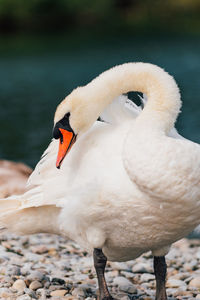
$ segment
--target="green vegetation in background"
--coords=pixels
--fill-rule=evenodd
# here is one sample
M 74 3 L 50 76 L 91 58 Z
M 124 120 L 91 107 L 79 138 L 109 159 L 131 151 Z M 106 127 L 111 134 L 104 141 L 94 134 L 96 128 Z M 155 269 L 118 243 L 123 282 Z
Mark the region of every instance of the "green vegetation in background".
M 129 30 L 138 32 L 177 32 L 200 33 L 200 0 L 134 0 L 45 0 L 0 0 L 0 29 L 2 33 L 35 32 L 59 32 L 73 29 L 84 29 L 82 28 L 98 29 L 104 31 L 114 30 Z

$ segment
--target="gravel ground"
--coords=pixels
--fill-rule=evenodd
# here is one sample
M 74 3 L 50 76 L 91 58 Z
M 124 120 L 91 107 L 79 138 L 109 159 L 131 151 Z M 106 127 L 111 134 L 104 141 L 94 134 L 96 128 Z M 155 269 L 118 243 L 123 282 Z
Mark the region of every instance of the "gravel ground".
M 90 300 L 95 299 L 98 292 L 96 288 L 97 282 L 92 259 L 87 253 L 80 249 L 78 245 L 61 237 L 51 235 L 42 234 L 25 237 L 19 237 L 12 235 L 2 235 L 0 238 L 0 299 L 13 300 L 13 299 L 22 300 L 39 299 L 43 300 L 48 299 L 56 300 L 63 299 L 85 299 Z M 175 243 L 167 257 L 168 271 L 167 292 L 170 299 L 200 299 L 200 240 L 188 240 L 184 239 Z M 126 300 L 133 299 L 137 299 L 146 300 L 155 299 L 155 283 L 152 266 L 152 258 L 150 253 L 147 253 L 136 260 L 124 263 L 107 263 L 106 277 L 112 295 L 118 299 Z

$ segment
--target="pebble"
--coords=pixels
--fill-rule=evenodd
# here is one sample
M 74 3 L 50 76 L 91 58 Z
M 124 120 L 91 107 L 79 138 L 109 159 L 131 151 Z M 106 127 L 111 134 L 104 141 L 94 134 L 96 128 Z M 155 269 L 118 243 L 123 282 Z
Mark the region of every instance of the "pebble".
M 29 274 L 30 274 L 31 264 L 26 264 L 21 268 L 20 272 L 21 270 L 21 275 L 25 276 Z
M 33 271 L 30 273 L 31 274 L 27 276 L 27 279 L 31 281 L 41 281 L 43 280 L 45 276 L 42 272 L 37 271 Z
M 2 238 L 0 235 L 0 299 L 11 300 L 49 299 L 52 300 L 75 300 L 79 299 L 92 300 L 96 299 L 97 289 L 97 280 L 95 270 L 94 270 L 92 257 L 84 251 L 76 244 L 61 237 L 44 234 L 22 237 L 6 234 L 3 237 L 5 243 L 1 243 Z M 200 299 L 200 272 L 199 268 L 200 248 L 200 240 L 190 240 L 184 239 L 173 246 L 166 258 L 168 267 L 167 291 L 169 300 L 185 300 Z M 105 275 L 110 291 L 114 298 L 121 300 L 126 300 L 134 298 L 146 300 L 151 300 L 155 299 L 155 277 L 153 273 L 153 269 L 152 254 L 149 252 L 134 260 L 120 263 L 108 262 L 107 265 Z M 15 251 L 22 254 L 18 255 Z
M 112 266 L 113 269 L 122 270 L 127 270 L 128 268 L 126 263 L 120 262 L 112 262 L 111 266 Z
M 121 276 L 117 276 L 119 277 L 115 277 L 113 281 L 113 285 L 118 285 L 119 286 L 124 285 L 128 285 L 132 283 L 126 278 Z
M 9 268 L 8 267 L 5 274 L 9 276 L 17 275 L 17 276 L 21 275 L 21 273 L 20 268 L 16 266 L 13 266 Z
M 43 285 L 38 281 L 34 281 L 30 283 L 29 288 L 29 289 L 34 290 L 36 290 L 42 287 Z
M 135 273 L 148 273 L 149 271 L 149 270 L 146 264 L 142 263 L 139 263 L 135 265 L 132 267 L 132 272 Z
M 26 287 L 26 285 L 24 281 L 25 280 L 19 279 L 15 281 L 12 287 L 18 291 L 23 291 Z
M 58 284 L 62 284 L 60 285 L 65 284 L 65 280 L 64 280 L 60 278 L 52 278 L 51 282 L 55 284 L 55 283 Z
M 189 282 L 189 286 L 192 287 L 200 288 L 200 277 L 196 277 Z
M 61 285 L 50 285 L 49 288 L 50 291 L 58 290 L 63 288 L 63 286 Z
M 27 294 L 23 294 L 25 295 L 22 295 L 16 298 L 16 300 L 31 300 L 32 298 Z
M 11 292 L 8 288 L 1 288 L 0 291 L 0 299 L 4 298 L 8 298 L 11 297 L 12 293 Z
M 61 290 L 56 290 L 51 292 L 50 295 L 52 296 L 61 297 L 65 295 L 66 293 L 67 295 L 67 290 L 63 290 L 65 289 Z
M 37 298 L 35 292 L 34 291 L 29 289 L 30 288 L 25 288 L 24 291 L 25 294 L 27 294 L 33 298 Z
M 117 276 L 119 277 L 114 278 L 113 283 L 113 285 L 118 285 L 120 290 L 125 292 L 133 294 L 137 293 L 137 289 L 135 287 L 127 278 L 121 276 Z
M 76 297 L 85 297 L 85 293 L 83 289 L 79 287 L 75 288 L 72 292 L 72 295 Z
M 150 281 L 155 280 L 155 275 L 150 274 L 146 273 L 145 273 L 141 275 L 140 280 L 140 281 L 145 282 L 146 282 Z
M 32 252 L 38 254 L 43 254 L 48 252 L 48 248 L 44 245 L 40 245 L 38 246 L 32 247 Z
M 186 283 L 183 281 L 176 279 L 168 279 L 167 284 L 166 282 L 166 287 L 171 288 L 177 288 L 181 287 L 186 286 Z

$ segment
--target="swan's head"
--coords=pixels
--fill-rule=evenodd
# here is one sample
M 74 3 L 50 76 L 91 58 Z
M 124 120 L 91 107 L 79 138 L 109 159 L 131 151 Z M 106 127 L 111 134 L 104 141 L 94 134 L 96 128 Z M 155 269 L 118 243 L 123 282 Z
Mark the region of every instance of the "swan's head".
M 55 139 L 59 139 L 59 148 L 56 165 L 59 169 L 64 158 L 71 148 L 75 142 L 77 138 L 82 133 L 88 130 L 96 119 L 94 111 L 93 112 L 90 105 L 88 105 L 88 99 L 86 95 L 84 95 L 84 90 L 81 86 L 75 90 L 62 101 L 58 106 L 55 113 L 54 122 L 53 136 Z

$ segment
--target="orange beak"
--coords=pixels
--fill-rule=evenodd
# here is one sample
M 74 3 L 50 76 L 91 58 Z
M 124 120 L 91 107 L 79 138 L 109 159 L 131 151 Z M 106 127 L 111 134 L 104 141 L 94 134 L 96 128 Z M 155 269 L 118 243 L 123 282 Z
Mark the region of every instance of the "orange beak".
M 56 167 L 59 169 L 63 160 L 66 155 L 70 150 L 73 144 L 75 143 L 76 139 L 76 135 L 73 134 L 75 133 L 66 130 L 62 128 L 59 128 L 60 131 L 62 135 L 62 137 L 60 137 L 59 146 L 58 154 L 57 156 Z

